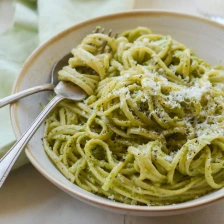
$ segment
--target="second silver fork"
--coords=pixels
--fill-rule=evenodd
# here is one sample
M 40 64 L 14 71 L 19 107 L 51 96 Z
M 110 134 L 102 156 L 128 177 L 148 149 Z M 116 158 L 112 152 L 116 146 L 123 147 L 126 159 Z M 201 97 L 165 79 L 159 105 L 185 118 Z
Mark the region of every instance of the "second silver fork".
M 56 62 L 52 68 L 51 73 L 50 80 L 51 82 L 47 84 L 45 84 L 27 89 L 11 95 L 4 98 L 0 99 L 0 108 L 19 100 L 27 96 L 43 91 L 53 91 L 58 82 L 58 71 L 68 64 L 69 57 L 70 58 L 74 56 L 70 53 L 63 57 L 57 62 Z M 102 29 L 98 27 L 92 32 L 95 33 L 104 33 L 104 28 L 102 28 Z M 102 53 L 104 50 L 106 46 L 107 42 L 105 40 L 102 44 L 102 46 L 100 52 Z M 111 36 L 112 32 L 112 30 L 110 30 L 108 34 L 108 36 Z

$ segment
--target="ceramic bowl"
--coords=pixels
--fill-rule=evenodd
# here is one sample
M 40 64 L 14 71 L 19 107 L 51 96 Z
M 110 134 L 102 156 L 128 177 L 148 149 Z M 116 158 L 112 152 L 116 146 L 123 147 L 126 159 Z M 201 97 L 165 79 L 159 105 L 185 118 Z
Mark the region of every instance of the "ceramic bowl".
M 92 19 L 76 25 L 60 33 L 39 47 L 27 60 L 24 65 L 20 74 L 15 83 L 13 91 L 14 93 L 31 87 L 49 82 L 50 72 L 53 64 L 69 52 L 74 47 L 79 44 L 83 37 L 90 33 L 96 26 L 100 25 L 108 30 L 112 29 L 115 33 L 139 26 L 145 26 L 151 28 L 154 33 L 169 35 L 193 49 L 197 55 L 212 64 L 224 64 L 224 27 L 220 25 L 203 18 L 178 13 L 162 11 L 132 11 L 130 12 L 118 13 Z M 178 204 L 163 206 L 139 206 L 122 204 L 93 194 L 86 191 L 68 181 L 55 167 L 46 155 L 43 149 L 41 140 L 45 126 L 42 125 L 33 137 L 26 149 L 25 152 L 31 162 L 48 180 L 73 197 L 92 205 L 115 212 L 134 215 L 155 216 L 172 215 L 187 212 L 201 208 L 224 197 L 224 189 L 219 190 L 197 199 Z M 11 116 L 12 124 L 16 137 L 19 138 L 41 111 L 41 105 L 46 105 L 48 101 L 49 92 L 43 92 L 26 98 L 11 106 Z

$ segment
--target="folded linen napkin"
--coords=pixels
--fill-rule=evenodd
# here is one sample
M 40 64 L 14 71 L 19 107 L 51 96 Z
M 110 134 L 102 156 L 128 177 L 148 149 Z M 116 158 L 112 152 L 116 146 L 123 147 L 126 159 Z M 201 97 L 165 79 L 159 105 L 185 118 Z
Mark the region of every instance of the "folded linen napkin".
M 115 12 L 129 10 L 133 8 L 134 0 L 55 0 L 22 0 L 15 3 L 15 13 L 13 25 L 4 33 L 0 35 L 0 99 L 10 94 L 15 78 L 19 74 L 21 66 L 25 60 L 36 47 L 62 30 L 70 26 L 87 19 L 101 15 Z M 4 155 L 7 150 L 12 146 L 15 141 L 15 138 L 11 126 L 9 111 L 8 107 L 0 109 L 0 157 Z M 24 153 L 23 152 L 14 167 L 14 169 L 27 163 L 28 161 Z

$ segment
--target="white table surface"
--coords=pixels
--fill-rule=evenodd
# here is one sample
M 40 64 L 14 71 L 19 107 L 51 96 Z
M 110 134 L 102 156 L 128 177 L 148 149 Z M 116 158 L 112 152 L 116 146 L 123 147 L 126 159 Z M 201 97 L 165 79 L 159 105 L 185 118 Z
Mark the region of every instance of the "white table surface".
M 71 224 L 89 224 L 149 224 L 164 224 L 162 223 L 171 224 L 212 224 L 224 224 L 224 201 L 222 200 L 205 209 L 199 211 L 181 215 L 166 217 L 140 217 L 120 215 L 104 211 L 94 207 L 90 206 L 71 197 L 57 188 L 46 179 L 30 164 L 29 164 L 11 173 L 2 189 L 0 189 L 0 224 Z M 196 10 L 193 4 L 194 0 L 136 0 L 136 8 L 157 8 L 173 10 L 196 14 L 197 14 Z M 0 32 L 3 32 L 12 21 L 13 13 L 12 5 L 9 0 L 0 0 Z

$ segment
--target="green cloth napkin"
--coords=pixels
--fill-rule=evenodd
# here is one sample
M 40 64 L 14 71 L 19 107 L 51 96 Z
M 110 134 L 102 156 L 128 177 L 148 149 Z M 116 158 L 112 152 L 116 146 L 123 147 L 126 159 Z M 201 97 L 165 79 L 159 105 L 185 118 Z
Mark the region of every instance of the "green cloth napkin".
M 4 33 L 0 35 L 0 99 L 10 94 L 15 79 L 19 73 L 22 65 L 26 59 L 36 47 L 59 32 L 66 28 L 84 20 L 87 19 L 105 14 L 133 9 L 134 0 L 37 0 L 39 1 L 31 0 L 15 1 L 15 13 L 13 25 Z M 16 141 L 11 126 L 9 110 L 8 106 L 0 109 L 0 157 L 4 155 L 13 144 Z M 22 153 L 14 167 L 14 169 L 27 163 L 28 161 L 24 153 Z

